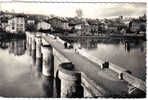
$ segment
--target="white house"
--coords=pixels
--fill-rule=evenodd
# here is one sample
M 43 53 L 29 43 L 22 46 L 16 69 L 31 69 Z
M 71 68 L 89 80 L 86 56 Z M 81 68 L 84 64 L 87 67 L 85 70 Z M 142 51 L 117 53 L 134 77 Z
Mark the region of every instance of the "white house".
M 33 20 L 29 19 L 28 21 L 27 19 L 27 24 L 35 24 L 35 20 Z
M 5 29 L 6 32 L 10 32 L 10 26 L 7 26 Z
M 69 24 L 68 22 L 63 22 L 62 27 L 64 29 L 70 29 Z
M 3 22 L 2 21 L 1 26 L 4 31 L 6 31 L 6 26 L 7 28 L 8 24 L 7 22 Z
M 9 29 L 8 27 L 9 31 L 9 32 L 14 33 L 18 33 L 16 34 L 20 33 L 24 33 L 25 31 L 25 20 L 23 16 L 15 16 L 17 17 L 13 17 L 8 20 Z
M 49 23 L 42 21 L 40 22 L 38 22 L 37 26 L 37 30 L 41 30 L 39 29 L 46 30 L 51 29 L 51 25 Z
M 74 26 L 74 29 L 79 30 L 81 30 L 82 26 L 81 24 L 78 24 Z

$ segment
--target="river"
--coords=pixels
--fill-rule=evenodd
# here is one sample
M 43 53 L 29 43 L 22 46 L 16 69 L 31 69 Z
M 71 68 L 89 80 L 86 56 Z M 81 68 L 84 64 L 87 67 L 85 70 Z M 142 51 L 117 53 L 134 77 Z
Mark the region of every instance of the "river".
M 36 67 L 33 65 L 32 58 L 29 56 L 25 46 L 25 40 L 10 40 L 8 41 L 1 41 L 0 44 L 0 96 L 5 97 L 53 97 L 57 94 L 54 95 L 53 89 L 54 85 L 54 79 L 49 79 L 40 75 L 40 71 L 38 71 Z

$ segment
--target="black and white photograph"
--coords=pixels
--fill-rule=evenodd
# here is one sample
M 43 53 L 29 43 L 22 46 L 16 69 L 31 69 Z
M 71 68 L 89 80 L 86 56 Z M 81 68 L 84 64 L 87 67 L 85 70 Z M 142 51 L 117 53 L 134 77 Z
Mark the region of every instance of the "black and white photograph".
M 31 0 L 0 0 L 0 98 L 74 98 L 98 98 L 96 99 L 105 98 L 146 98 L 147 90 L 146 92 L 147 66 L 146 62 L 147 42 L 147 2 L 100 2 L 88 0 L 84 1 L 84 0 L 77 1 L 71 0 Z

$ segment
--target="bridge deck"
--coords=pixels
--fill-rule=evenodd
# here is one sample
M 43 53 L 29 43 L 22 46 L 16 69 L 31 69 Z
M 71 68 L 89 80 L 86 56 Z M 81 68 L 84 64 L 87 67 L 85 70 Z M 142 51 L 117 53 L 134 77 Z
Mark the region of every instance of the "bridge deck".
M 103 69 L 103 70 L 96 64 L 92 62 L 86 58 L 85 58 L 79 54 L 74 51 L 74 49 L 65 49 L 63 44 L 58 41 L 57 40 L 47 36 L 43 36 L 44 39 L 52 45 L 55 49 L 61 53 L 71 61 L 75 65 L 76 69 L 76 70 L 86 73 L 88 77 L 89 77 L 102 87 L 107 90 L 113 95 L 120 95 L 124 93 L 127 93 L 128 89 L 128 83 L 124 81 L 118 79 L 118 77 L 117 73 L 116 73 L 109 69 Z

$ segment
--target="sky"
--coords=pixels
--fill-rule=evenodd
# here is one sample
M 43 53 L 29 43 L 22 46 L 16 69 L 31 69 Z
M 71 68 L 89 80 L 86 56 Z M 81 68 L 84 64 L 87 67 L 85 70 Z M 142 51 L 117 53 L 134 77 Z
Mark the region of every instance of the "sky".
M 28 13 L 35 14 L 41 14 L 48 15 L 52 14 L 57 16 L 68 17 L 75 17 L 76 15 L 76 9 L 81 9 L 83 12 L 83 17 L 90 18 L 107 18 L 121 16 L 132 16 L 136 17 L 137 16 L 141 16 L 145 14 L 146 12 L 146 3 L 32 3 L 14 2 L 2 2 L 4 3 L 0 3 L 0 9 L 5 10 L 3 11 L 7 10 L 11 12 L 11 11 Z

